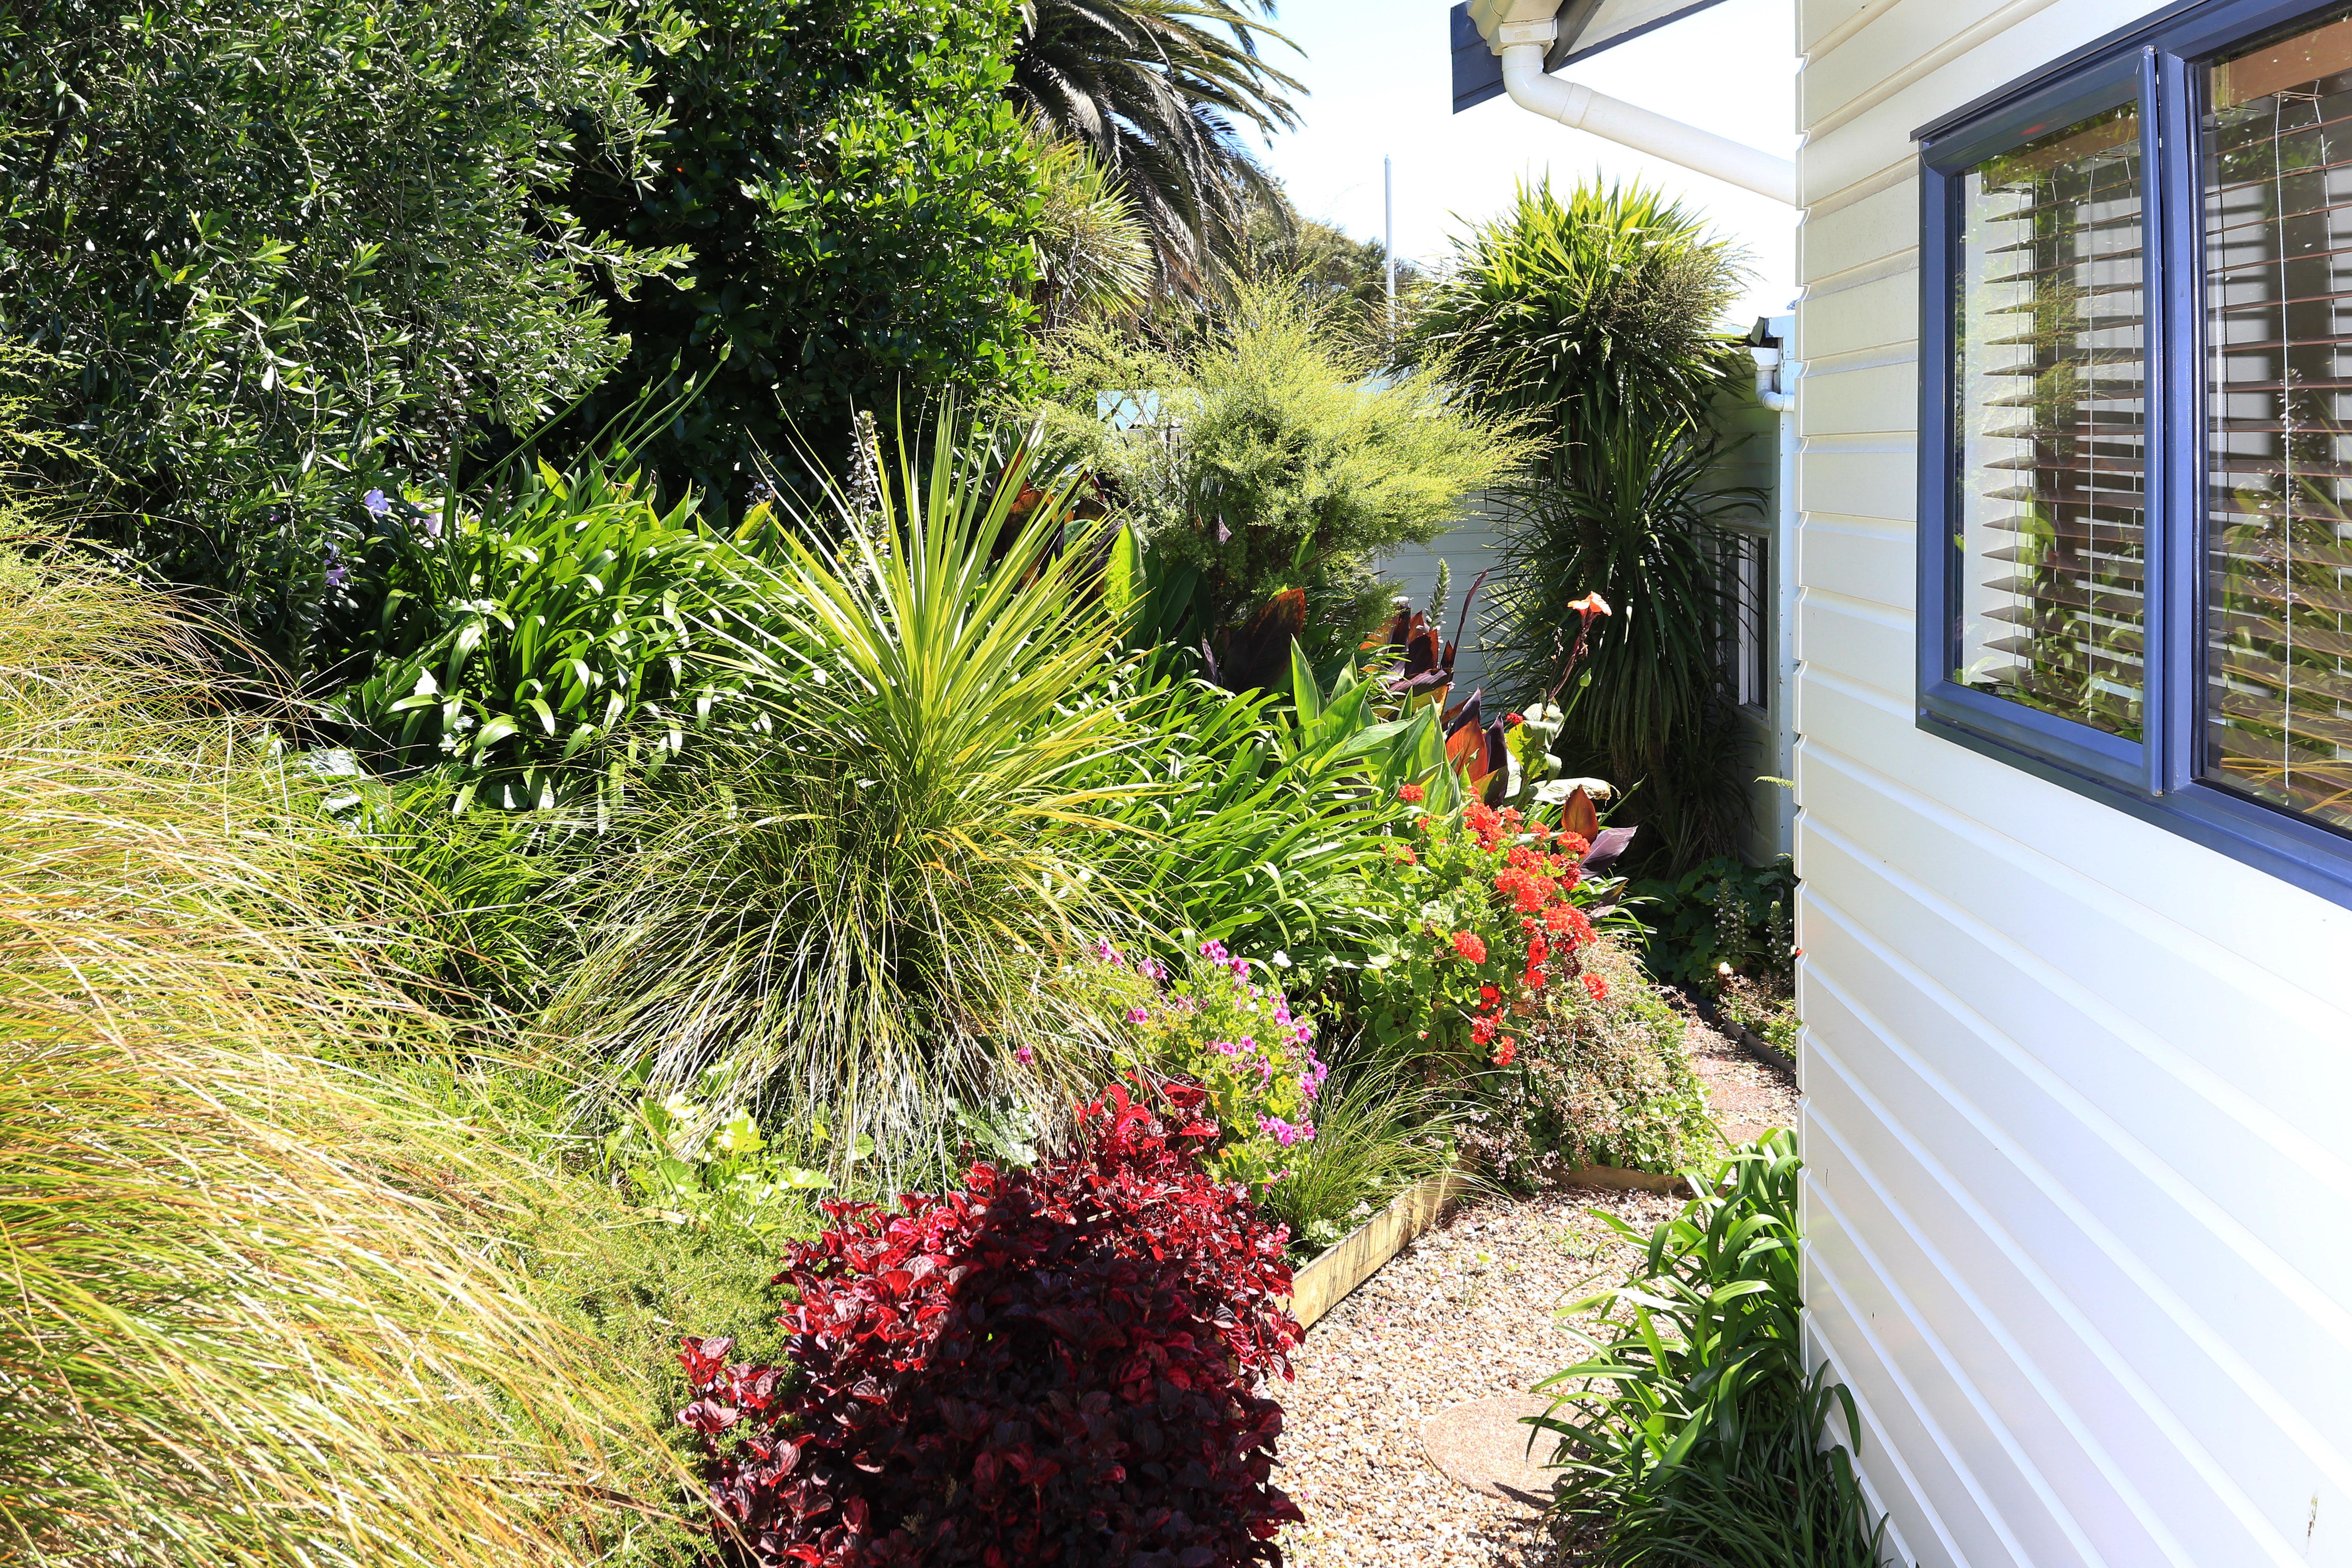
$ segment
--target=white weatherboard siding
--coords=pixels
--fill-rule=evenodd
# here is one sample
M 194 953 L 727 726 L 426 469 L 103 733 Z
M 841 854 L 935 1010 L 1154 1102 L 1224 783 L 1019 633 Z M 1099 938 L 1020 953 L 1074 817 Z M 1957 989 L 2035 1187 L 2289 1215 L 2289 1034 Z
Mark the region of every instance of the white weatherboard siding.
M 1801 76 L 1800 392 L 1799 836 L 1810 1317 L 1818 1344 L 1861 1402 L 1866 1477 L 1892 1517 L 1905 1561 L 1971 1568 L 2352 1563 L 2352 912 L 1916 728 L 1913 718 L 1917 189 L 1914 128 L 2155 8 L 2127 0 L 1797 0 Z

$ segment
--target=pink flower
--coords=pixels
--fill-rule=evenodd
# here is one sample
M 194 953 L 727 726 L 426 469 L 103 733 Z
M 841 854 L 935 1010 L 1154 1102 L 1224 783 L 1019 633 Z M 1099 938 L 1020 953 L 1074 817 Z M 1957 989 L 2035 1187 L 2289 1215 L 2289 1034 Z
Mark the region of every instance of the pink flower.
M 1213 939 L 1202 943 L 1199 950 L 1202 955 L 1207 958 L 1213 963 L 1220 964 L 1226 963 L 1230 955 L 1222 942 Z
M 1097 938 L 1094 945 L 1094 952 L 1099 961 L 1117 966 L 1124 966 L 1124 962 L 1118 952 L 1107 939 Z
M 1034 1058 L 1034 1053 L 1032 1047 L 1024 1045 L 1016 1048 L 1014 1055 L 1017 1061 L 1024 1066 L 1033 1065 Z
M 1141 1006 L 1135 1006 L 1129 1009 L 1126 1015 L 1127 1021 L 1134 1025 L 1141 1025 L 1149 1022 L 1150 1015 L 1147 1009 Z

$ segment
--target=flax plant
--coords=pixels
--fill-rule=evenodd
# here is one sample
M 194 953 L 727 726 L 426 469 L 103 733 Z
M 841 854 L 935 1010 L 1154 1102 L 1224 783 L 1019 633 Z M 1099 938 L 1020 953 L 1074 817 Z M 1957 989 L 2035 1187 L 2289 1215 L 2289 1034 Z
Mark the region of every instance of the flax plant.
M 550 1033 L 659 1090 L 682 1089 L 722 1063 L 737 1095 L 845 1183 L 862 1158 L 866 1178 L 888 1186 L 944 1168 L 954 1107 L 1011 1099 L 1058 1107 L 1103 1080 L 1110 1043 L 1092 1013 L 1086 942 L 1129 915 L 1097 871 L 1114 787 L 1089 781 L 1092 763 L 1129 743 L 1129 721 L 1116 693 L 1118 619 L 1097 589 L 1097 531 L 1070 518 L 1075 481 L 1034 475 L 1027 453 L 959 436 L 949 409 L 924 459 L 900 437 L 898 458 L 859 491 L 831 495 L 832 515 L 772 531 L 768 566 L 772 634 L 750 654 L 803 672 L 766 744 L 703 762 L 645 806 L 628 826 L 641 845 L 615 878 L 605 919 L 587 932 L 587 956 L 549 1009 Z
M 191 631 L 164 603 L 109 579 L 0 554 L 0 1560 L 65 1567 L 561 1564 L 595 1559 L 677 1479 L 645 1412 L 647 1402 L 535 1304 L 524 1277 L 494 1260 L 497 1221 L 542 1173 L 350 1063 L 367 1052 L 410 1053 L 443 1043 L 446 1027 L 388 973 L 384 930 L 354 918 L 368 898 L 331 879 L 347 849 L 298 826 L 297 791 L 258 726 L 210 710 Z

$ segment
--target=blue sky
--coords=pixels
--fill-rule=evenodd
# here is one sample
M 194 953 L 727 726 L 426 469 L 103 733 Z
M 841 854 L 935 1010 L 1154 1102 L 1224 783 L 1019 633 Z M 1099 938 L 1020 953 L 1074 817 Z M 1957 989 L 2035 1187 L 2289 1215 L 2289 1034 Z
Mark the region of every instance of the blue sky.
M 1462 223 L 1496 215 L 1522 177 L 1643 179 L 1684 195 L 1750 252 L 1757 280 L 1731 315 L 1740 321 L 1784 310 L 1793 295 L 1794 214 L 1790 208 L 1530 114 L 1501 97 L 1455 117 L 1451 113 L 1445 0 L 1282 0 L 1276 24 L 1307 52 L 1304 62 L 1276 47 L 1271 57 L 1308 86 L 1301 130 L 1277 139 L 1264 155 L 1303 211 L 1366 238 L 1381 235 L 1381 154 L 1394 158 L 1397 240 L 1400 255 L 1435 260 Z M 1570 68 L 1563 76 L 1654 110 L 1777 153 L 1794 153 L 1793 0 L 1723 0 L 1723 4 Z

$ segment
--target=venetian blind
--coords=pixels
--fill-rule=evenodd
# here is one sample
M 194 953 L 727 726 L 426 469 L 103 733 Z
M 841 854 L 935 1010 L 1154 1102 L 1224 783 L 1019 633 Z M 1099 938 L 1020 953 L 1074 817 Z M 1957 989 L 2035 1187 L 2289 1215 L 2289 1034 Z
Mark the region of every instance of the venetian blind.
M 2204 778 L 2343 828 L 2352 828 L 2352 20 L 2341 14 L 2210 67 L 2204 132 L 2204 269 L 2208 391 Z
M 2144 702 L 2145 376 L 2139 121 L 2136 107 L 2122 106 L 2044 135 L 1967 171 L 1961 182 L 1957 357 L 1958 552 L 1954 681 L 2137 740 Z

